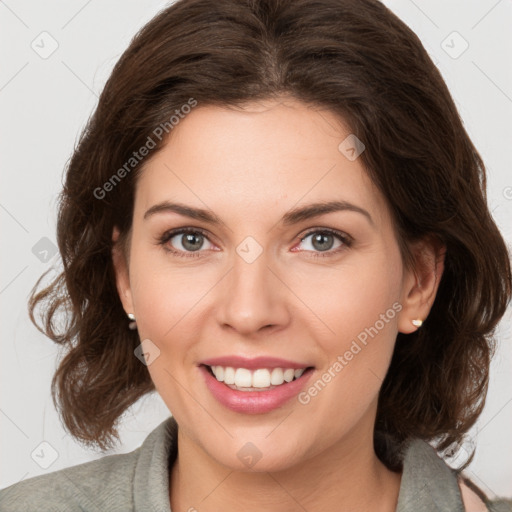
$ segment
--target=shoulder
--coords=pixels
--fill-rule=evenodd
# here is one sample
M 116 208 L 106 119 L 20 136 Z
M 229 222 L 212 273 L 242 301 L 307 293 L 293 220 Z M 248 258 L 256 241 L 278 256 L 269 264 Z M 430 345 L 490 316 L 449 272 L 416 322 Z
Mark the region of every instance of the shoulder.
M 458 480 L 459 487 L 461 491 L 461 494 L 465 512 L 487 512 L 488 510 L 482 497 L 477 491 L 473 489 L 469 481 L 462 477 L 459 477 Z
M 169 477 L 168 472 L 169 464 L 174 462 L 177 454 L 177 424 L 172 415 L 158 425 L 135 450 L 124 454 L 108 455 L 103 458 L 18 482 L 0 491 L 0 512 L 132 512 L 136 510 L 169 510 Z
M 512 500 L 501 499 L 491 500 L 486 496 L 484 492 L 480 489 L 469 479 L 463 475 L 459 475 L 458 482 L 460 489 L 465 512 L 512 512 Z
M 408 512 L 412 510 L 424 512 L 434 510 L 444 511 L 485 512 L 512 512 L 512 501 L 501 498 L 490 499 L 468 478 L 464 474 L 452 469 L 429 442 L 416 438 L 408 440 L 401 452 L 403 464 L 402 480 L 399 497 L 397 512 Z
M 3 512 L 34 511 L 75 511 L 101 512 L 105 510 L 132 510 L 132 498 L 127 489 L 131 489 L 131 485 L 140 447 L 130 453 L 105 456 L 103 458 L 24 480 L 4 489 L 0 490 L 0 508 Z

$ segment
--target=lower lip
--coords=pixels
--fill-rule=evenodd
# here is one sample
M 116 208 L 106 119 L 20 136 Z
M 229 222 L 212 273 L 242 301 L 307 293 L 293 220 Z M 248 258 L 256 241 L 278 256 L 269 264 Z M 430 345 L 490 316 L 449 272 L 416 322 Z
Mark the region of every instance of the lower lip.
M 232 389 L 225 384 L 217 380 L 204 365 L 198 367 L 205 378 L 206 385 L 214 397 L 223 405 L 233 411 L 248 414 L 259 414 L 269 412 L 281 406 L 300 392 L 305 385 L 313 371 L 312 367 L 305 371 L 300 378 L 284 384 L 275 387 L 267 391 L 240 391 Z

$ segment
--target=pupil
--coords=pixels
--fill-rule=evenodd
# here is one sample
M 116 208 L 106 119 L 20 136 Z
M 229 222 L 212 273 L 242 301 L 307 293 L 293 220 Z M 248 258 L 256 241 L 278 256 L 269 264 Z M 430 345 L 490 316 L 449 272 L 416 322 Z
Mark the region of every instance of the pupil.
M 333 239 L 332 241 L 333 236 L 329 234 L 317 234 L 317 235 L 313 237 L 313 245 L 316 249 L 321 250 L 327 250 L 331 248 L 333 244 Z M 325 244 L 326 239 L 330 239 L 330 243 Z
M 198 239 L 203 235 L 189 234 L 185 234 L 183 245 L 186 249 L 193 251 L 197 250 L 201 247 L 202 243 L 202 241 Z M 195 242 L 194 244 L 194 240 L 195 238 Z

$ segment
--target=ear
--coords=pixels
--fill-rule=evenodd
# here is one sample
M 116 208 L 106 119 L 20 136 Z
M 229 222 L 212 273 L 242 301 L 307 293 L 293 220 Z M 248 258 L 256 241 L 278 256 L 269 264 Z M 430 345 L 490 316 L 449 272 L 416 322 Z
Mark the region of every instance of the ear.
M 126 313 L 134 313 L 134 309 L 129 276 L 129 265 L 120 243 L 119 238 L 119 229 L 114 225 L 112 237 L 113 244 L 112 251 L 112 257 L 114 269 L 116 277 L 116 285 L 121 302 Z
M 404 270 L 401 300 L 402 307 L 398 323 L 399 332 L 406 334 L 416 331 L 418 327 L 413 324 L 411 320 L 419 320 L 423 321 L 427 318 L 435 299 L 444 269 L 444 264 L 446 248 L 442 242 L 435 238 L 429 237 L 413 244 L 410 248 L 413 258 L 412 268 Z

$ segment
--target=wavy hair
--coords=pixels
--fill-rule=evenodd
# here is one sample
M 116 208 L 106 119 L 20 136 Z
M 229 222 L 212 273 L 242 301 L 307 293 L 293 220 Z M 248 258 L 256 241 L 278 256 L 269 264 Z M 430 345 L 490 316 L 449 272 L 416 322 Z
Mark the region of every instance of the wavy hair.
M 63 266 L 59 275 L 40 291 L 42 275 L 32 290 L 29 302 L 30 317 L 36 326 L 65 350 L 52 381 L 52 397 L 66 428 L 80 442 L 106 449 L 119 437 L 116 426 L 121 415 L 139 398 L 155 389 L 147 369 L 133 354 L 140 341 L 137 331 L 127 330 L 127 319 L 117 292 L 112 257 L 112 227 L 119 227 L 123 249 L 128 254 L 136 182 L 146 163 L 165 144 L 165 137 L 154 137 L 156 127 L 169 125 L 169 119 L 194 97 L 198 105 L 240 106 L 246 102 L 288 95 L 308 104 L 330 109 L 367 145 L 360 157 L 366 172 L 384 195 L 391 211 L 404 264 L 412 263 L 409 244 L 424 237 L 437 237 L 446 247 L 445 268 L 432 309 L 422 328 L 411 334 L 398 334 L 390 367 L 380 390 L 374 436 L 376 453 L 390 467 L 396 467 L 392 451 L 414 437 L 436 442 L 438 451 L 460 443 L 483 409 L 487 392 L 490 362 L 495 350 L 494 331 L 511 297 L 511 274 L 508 250 L 487 206 L 485 165 L 464 127 L 448 88 L 415 33 L 378 0 L 180 0 L 160 12 L 138 32 L 111 72 L 95 110 L 81 134 L 65 172 L 65 183 L 59 198 L 57 238 Z M 140 160 L 114 184 L 112 178 L 148 140 L 150 135 L 155 144 L 149 157 Z M 57 313 L 65 314 L 65 326 L 56 327 Z M 41 327 L 33 315 L 39 308 Z

